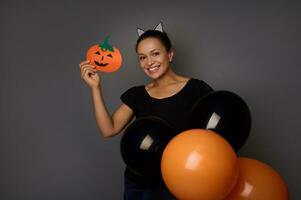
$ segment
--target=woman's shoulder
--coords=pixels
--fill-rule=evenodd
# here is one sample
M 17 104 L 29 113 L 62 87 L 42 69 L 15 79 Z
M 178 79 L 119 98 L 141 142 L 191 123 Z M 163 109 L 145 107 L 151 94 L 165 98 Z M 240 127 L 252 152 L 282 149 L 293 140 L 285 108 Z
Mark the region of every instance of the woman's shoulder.
M 208 91 L 212 91 L 213 89 L 207 82 L 201 79 L 197 78 L 191 78 L 189 81 L 192 86 L 197 89 L 200 89 Z
M 137 100 L 137 98 L 140 98 L 142 93 L 142 86 L 132 86 L 123 93 L 121 94 L 120 99 L 121 99 L 123 103 L 127 104 L 128 106 L 134 110 Z
M 139 93 L 140 90 L 141 92 L 141 88 L 145 87 L 142 85 L 136 85 L 134 86 L 133 86 L 127 89 L 124 93 L 125 94 L 135 94 Z
M 191 79 L 190 77 L 190 81 L 194 83 L 201 84 L 207 84 L 209 83 L 205 82 L 205 80 L 197 78 L 192 77 Z

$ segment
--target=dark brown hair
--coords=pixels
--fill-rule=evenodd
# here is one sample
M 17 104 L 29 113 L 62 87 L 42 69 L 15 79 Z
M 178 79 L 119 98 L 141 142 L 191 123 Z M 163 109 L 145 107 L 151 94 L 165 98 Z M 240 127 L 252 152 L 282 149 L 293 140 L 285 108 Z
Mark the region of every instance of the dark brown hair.
M 163 45 L 165 48 L 167 52 L 169 52 L 172 46 L 169 38 L 166 32 L 162 32 L 157 30 L 147 30 L 141 35 L 140 36 L 137 41 L 136 46 L 136 53 L 139 43 L 143 40 L 147 38 L 155 38 L 159 40 Z

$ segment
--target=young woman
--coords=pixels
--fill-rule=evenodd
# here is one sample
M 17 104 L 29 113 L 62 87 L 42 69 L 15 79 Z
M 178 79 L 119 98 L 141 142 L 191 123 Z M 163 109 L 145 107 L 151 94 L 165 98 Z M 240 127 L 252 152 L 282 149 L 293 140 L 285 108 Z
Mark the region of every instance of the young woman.
M 134 86 L 121 95 L 122 103 L 116 111 L 111 115 L 107 110 L 103 100 L 99 76 L 93 66 L 89 64 L 89 61 L 84 61 L 80 63 L 81 77 L 91 89 L 97 126 L 104 137 L 111 137 L 121 132 L 131 120 L 134 116 L 137 118 L 150 115 L 159 117 L 165 120 L 179 130 L 183 131 L 187 125 L 189 119 L 189 115 L 194 104 L 198 99 L 212 91 L 211 87 L 203 81 L 194 78 L 190 78 L 179 75 L 174 72 L 171 65 L 174 55 L 171 43 L 166 33 L 156 30 L 147 30 L 137 39 L 136 50 L 141 68 L 151 80 L 149 84 L 138 86 Z M 162 182 L 155 185 L 149 184 L 137 177 L 128 170 L 125 171 L 125 188 L 124 199 L 128 200 L 171 199 L 175 199 L 168 191 Z

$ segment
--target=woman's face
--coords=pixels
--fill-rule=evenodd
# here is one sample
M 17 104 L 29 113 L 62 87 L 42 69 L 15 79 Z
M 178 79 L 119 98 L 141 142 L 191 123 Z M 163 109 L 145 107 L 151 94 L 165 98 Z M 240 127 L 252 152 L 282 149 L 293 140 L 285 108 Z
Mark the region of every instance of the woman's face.
M 167 52 L 164 46 L 160 41 L 159 39 L 155 38 L 148 38 L 144 39 L 138 44 L 137 51 L 138 56 L 140 65 L 144 71 L 150 78 L 155 79 L 159 78 L 163 75 L 169 70 L 170 64 L 172 60 L 173 55 L 173 51 L 171 50 Z

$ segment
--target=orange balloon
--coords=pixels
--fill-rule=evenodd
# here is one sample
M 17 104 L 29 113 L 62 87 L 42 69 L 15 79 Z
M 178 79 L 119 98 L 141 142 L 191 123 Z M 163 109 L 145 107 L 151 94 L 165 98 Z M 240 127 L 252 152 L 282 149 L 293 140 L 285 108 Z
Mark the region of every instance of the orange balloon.
M 237 183 L 235 187 L 226 200 L 286 200 L 290 199 L 289 194 L 288 188 L 282 177 L 271 167 L 264 163 L 254 159 L 244 158 L 238 158 L 239 168 L 239 178 Z
M 164 182 L 172 194 L 180 200 L 223 200 L 235 186 L 238 176 L 238 165 L 236 153 L 228 142 L 218 134 L 208 130 L 198 129 L 193 129 L 183 132 L 174 137 L 166 146 L 161 159 L 161 171 Z

